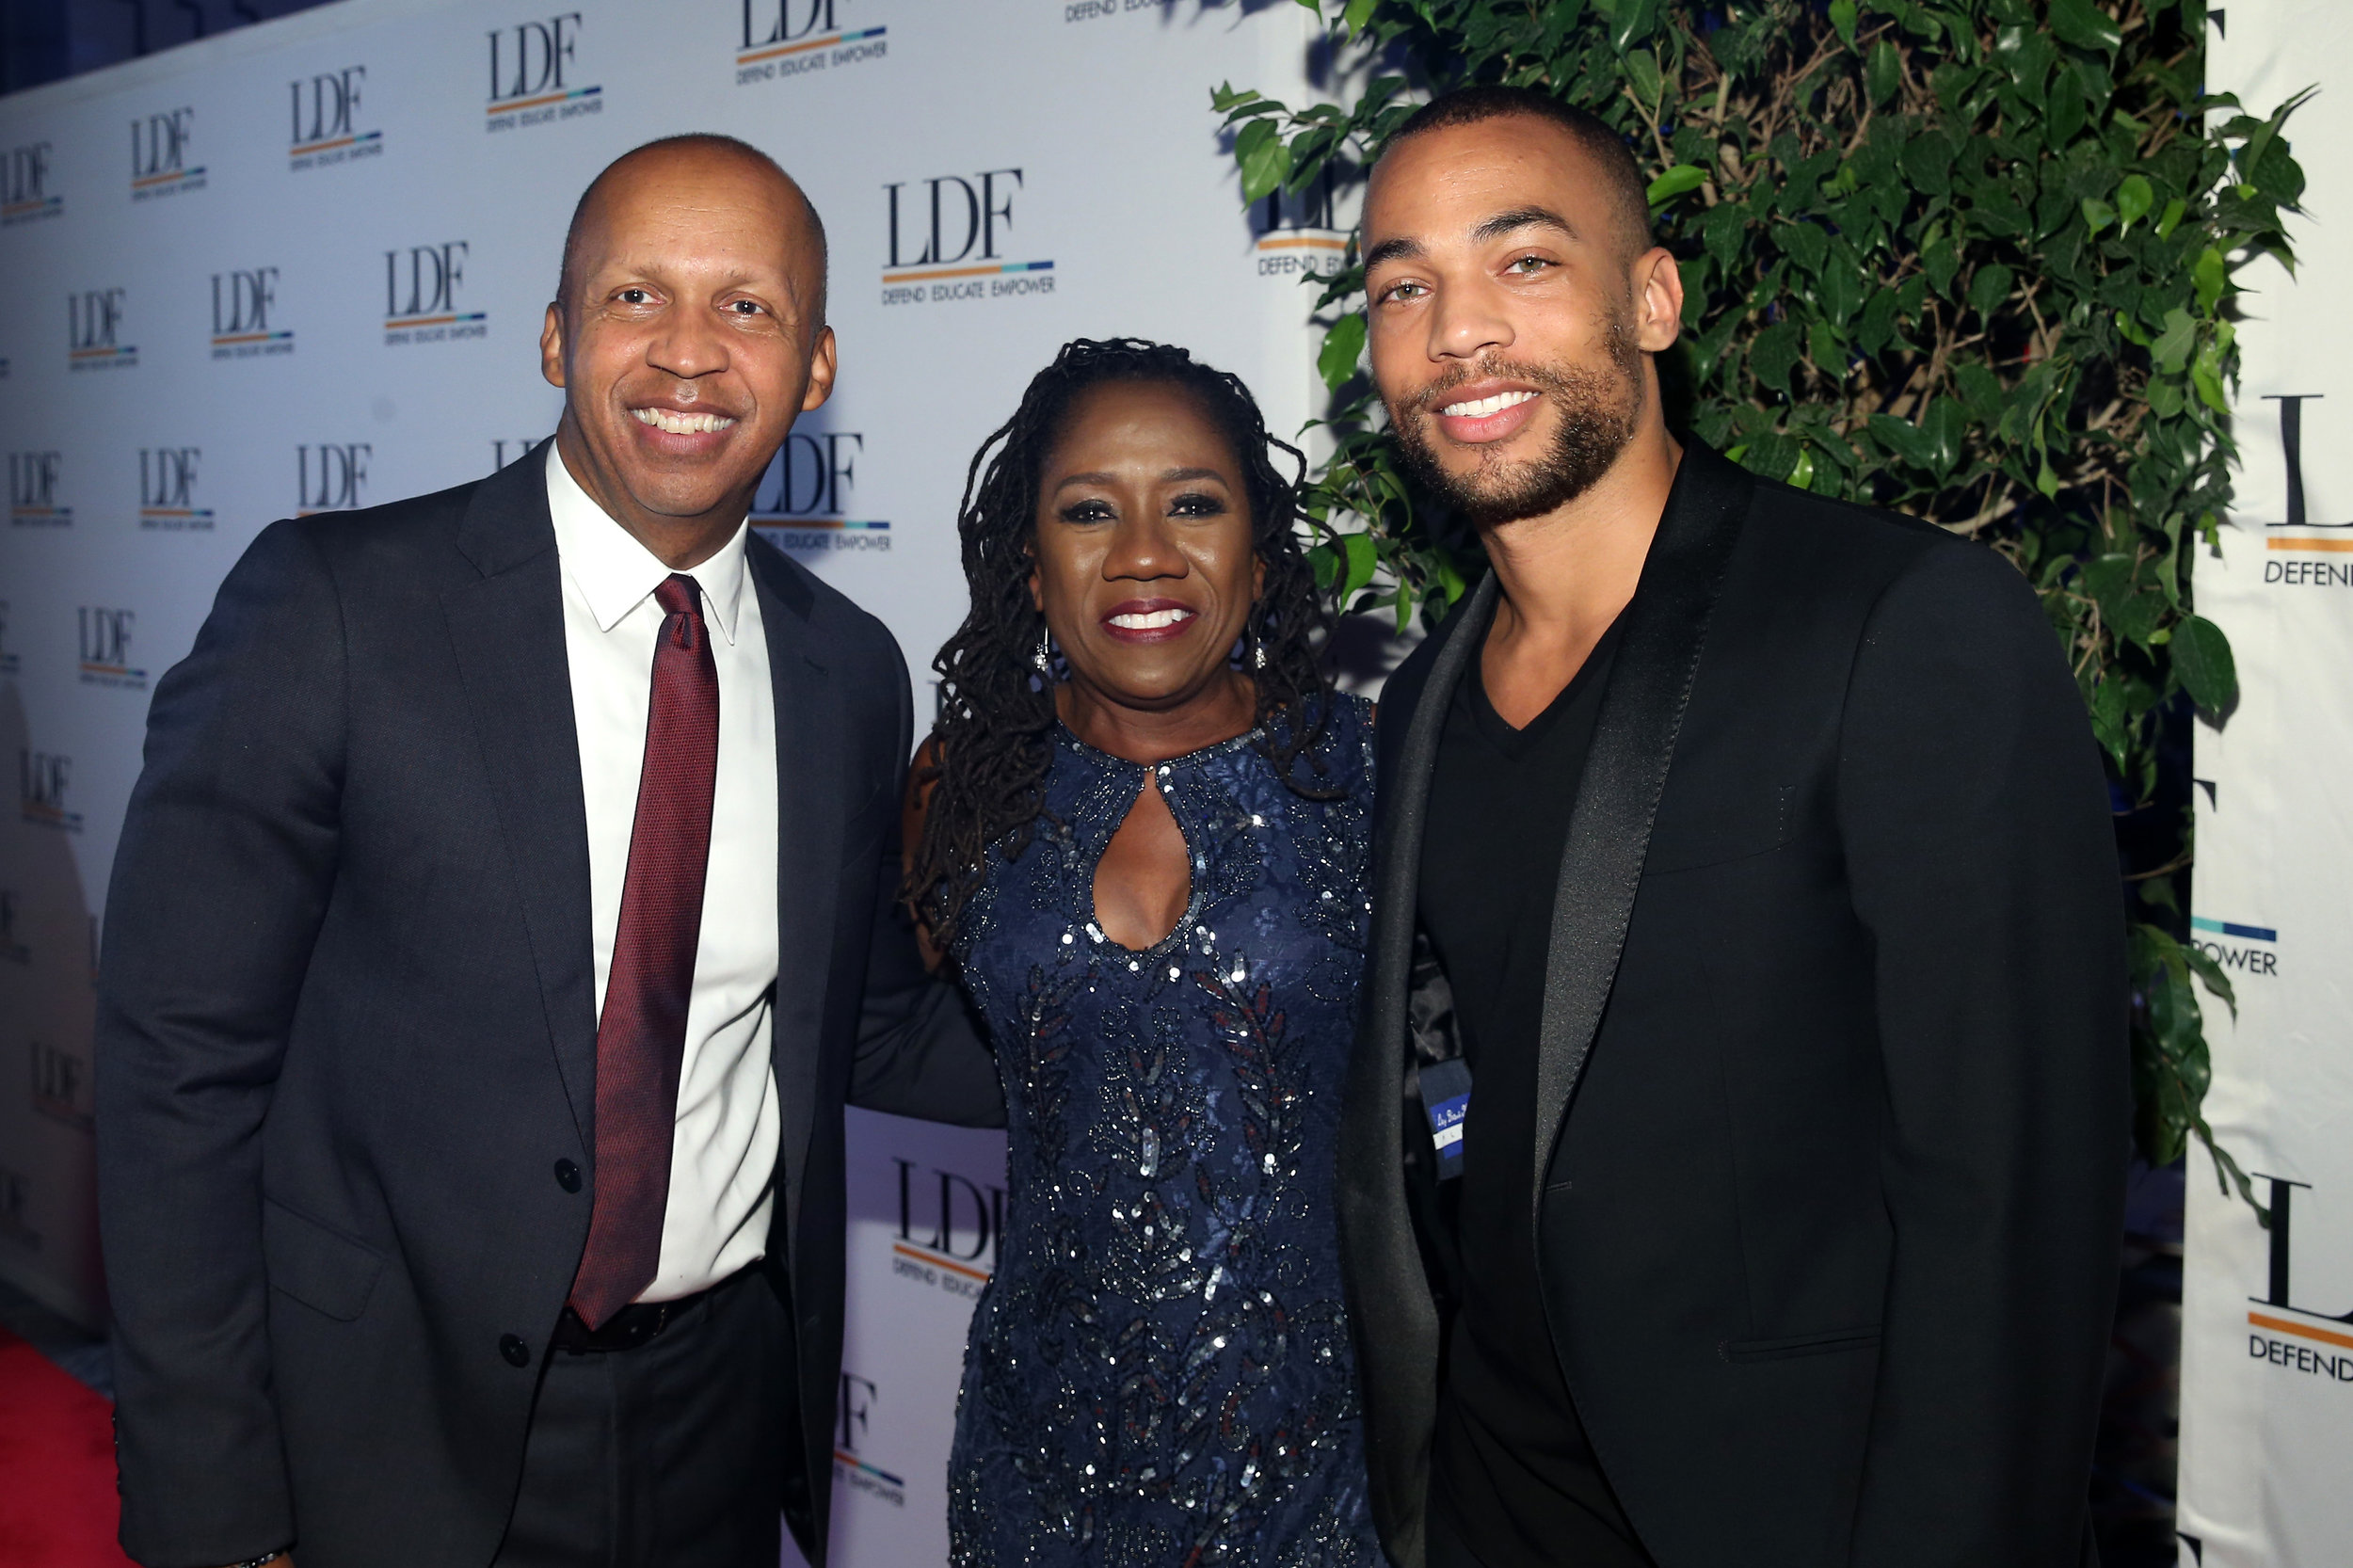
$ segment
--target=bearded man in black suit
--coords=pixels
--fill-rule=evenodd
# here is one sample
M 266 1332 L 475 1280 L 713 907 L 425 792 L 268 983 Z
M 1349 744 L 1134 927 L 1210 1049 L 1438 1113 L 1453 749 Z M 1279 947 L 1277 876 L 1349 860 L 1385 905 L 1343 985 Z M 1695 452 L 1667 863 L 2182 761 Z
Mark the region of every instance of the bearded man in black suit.
M 1400 129 L 1372 173 L 1364 220 L 1372 367 L 1401 450 L 1427 488 L 1479 526 L 1493 570 L 1389 681 L 1382 709 L 1375 942 L 1342 1139 L 1339 1209 L 1365 1392 L 1374 1512 L 1402 1568 L 2057 1568 L 2090 1558 L 2086 1493 L 2117 1263 L 2127 1118 L 2122 919 L 2104 776 L 2083 705 L 2031 588 L 2000 555 L 1929 526 L 1763 481 L 1663 424 L 1655 358 L 1675 343 L 1684 301 L 1673 257 L 1650 242 L 1644 185 L 1623 143 L 1596 120 L 1533 91 L 1477 88 L 1433 102 Z
M 843 1306 L 843 1103 L 976 1123 L 1002 1117 L 992 1065 L 946 991 L 928 983 L 893 898 L 912 703 L 904 663 L 885 627 L 747 531 L 752 491 L 799 413 L 823 404 L 835 379 L 823 227 L 798 187 L 765 154 L 727 137 L 686 136 L 645 146 L 605 169 L 580 201 L 540 346 L 567 405 L 554 440 L 485 481 L 371 510 L 278 521 L 230 573 L 191 655 L 160 682 L 108 902 L 97 1078 L 102 1229 L 114 1312 L 124 1547 L 152 1568 L 300 1559 L 305 1568 L 690 1563 L 774 1568 L 781 1511 L 809 1560 L 824 1562 Z

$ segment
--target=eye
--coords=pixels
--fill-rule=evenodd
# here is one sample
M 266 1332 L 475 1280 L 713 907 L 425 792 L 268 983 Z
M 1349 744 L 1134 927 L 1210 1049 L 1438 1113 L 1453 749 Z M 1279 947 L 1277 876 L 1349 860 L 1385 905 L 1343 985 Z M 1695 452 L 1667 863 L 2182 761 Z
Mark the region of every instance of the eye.
M 1065 523 L 1080 524 L 1115 520 L 1115 513 L 1108 504 L 1098 499 L 1088 499 L 1072 504 L 1061 509 L 1058 515 Z
M 1393 300 L 1402 302 L 1417 297 L 1428 292 L 1426 286 L 1418 282 L 1409 280 L 1397 283 L 1385 290 L 1380 297 L 1380 302 L 1385 303 Z
M 1507 264 L 1506 271 L 1524 277 L 1532 276 L 1554 265 L 1548 259 L 1533 255 L 1522 255 Z
M 634 305 L 649 303 L 651 299 L 650 294 L 645 289 L 632 286 L 618 291 L 616 297 L 622 304 Z
M 728 309 L 740 315 L 748 316 L 765 313 L 764 308 L 757 302 L 749 300 L 738 300 L 730 302 Z
M 1215 495 L 1202 492 L 1187 492 L 1175 497 L 1170 504 L 1170 516 L 1203 518 L 1224 515 L 1228 509 L 1223 499 Z

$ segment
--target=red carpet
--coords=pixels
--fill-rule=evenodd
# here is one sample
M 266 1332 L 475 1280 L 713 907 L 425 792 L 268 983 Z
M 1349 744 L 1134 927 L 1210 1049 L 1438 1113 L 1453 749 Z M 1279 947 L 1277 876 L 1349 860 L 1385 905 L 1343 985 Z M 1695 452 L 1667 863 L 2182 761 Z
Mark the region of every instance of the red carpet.
M 0 1330 L 0 1563 L 8 1568 L 130 1568 L 116 1541 L 119 1514 L 108 1402 L 60 1370 L 24 1341 Z

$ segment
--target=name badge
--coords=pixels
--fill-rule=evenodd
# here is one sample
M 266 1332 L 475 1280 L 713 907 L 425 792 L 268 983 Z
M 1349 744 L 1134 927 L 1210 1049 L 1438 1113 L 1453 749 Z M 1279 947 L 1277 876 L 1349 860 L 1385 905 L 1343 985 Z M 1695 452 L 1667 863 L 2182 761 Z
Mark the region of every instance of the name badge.
M 1452 1179 L 1462 1175 L 1464 1160 L 1464 1134 L 1471 1086 L 1471 1072 L 1460 1059 L 1456 1059 L 1422 1065 L 1418 1075 L 1421 1096 L 1430 1124 L 1439 1180 Z

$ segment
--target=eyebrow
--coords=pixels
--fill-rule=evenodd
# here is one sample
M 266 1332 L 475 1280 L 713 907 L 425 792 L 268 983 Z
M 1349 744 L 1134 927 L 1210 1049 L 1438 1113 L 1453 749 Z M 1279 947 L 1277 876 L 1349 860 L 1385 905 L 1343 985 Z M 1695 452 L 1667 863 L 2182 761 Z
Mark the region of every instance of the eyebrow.
M 1531 204 L 1509 210 L 1493 216 L 1480 223 L 1472 232 L 1473 242 L 1483 243 L 1497 239 L 1519 230 L 1531 227 L 1545 227 L 1558 230 L 1573 239 L 1579 237 L 1577 227 L 1553 210 Z
M 1573 240 L 1582 237 L 1575 225 L 1553 210 L 1531 204 L 1511 209 L 1484 219 L 1470 232 L 1472 242 L 1484 245 L 1522 229 L 1536 227 L 1556 229 Z M 1385 240 L 1367 252 L 1364 264 L 1368 273 L 1387 262 L 1422 259 L 1428 252 L 1419 240 L 1407 236 L 1400 236 Z
M 1228 477 L 1215 469 L 1193 467 L 1168 470 L 1160 475 L 1160 482 L 1169 484 L 1203 480 L 1209 480 L 1230 485 Z M 1059 481 L 1055 488 L 1056 491 L 1076 485 L 1092 485 L 1109 488 L 1118 483 L 1114 475 L 1100 471 L 1071 473 Z

